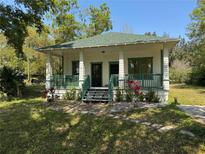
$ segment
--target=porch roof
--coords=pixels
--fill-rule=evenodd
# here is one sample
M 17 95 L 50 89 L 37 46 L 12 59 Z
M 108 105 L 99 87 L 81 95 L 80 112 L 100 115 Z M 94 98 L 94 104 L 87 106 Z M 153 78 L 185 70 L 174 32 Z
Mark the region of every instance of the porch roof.
M 142 35 L 132 34 L 113 32 L 108 32 L 110 33 L 106 33 L 87 38 L 77 40 L 63 43 L 50 46 L 48 46 L 37 49 L 39 51 L 45 51 L 59 49 L 75 49 L 90 48 L 101 47 L 112 46 L 125 45 L 129 45 L 143 43 L 147 43 L 172 42 L 176 42 L 176 44 L 179 40 L 180 39 L 164 37 L 154 36 Z

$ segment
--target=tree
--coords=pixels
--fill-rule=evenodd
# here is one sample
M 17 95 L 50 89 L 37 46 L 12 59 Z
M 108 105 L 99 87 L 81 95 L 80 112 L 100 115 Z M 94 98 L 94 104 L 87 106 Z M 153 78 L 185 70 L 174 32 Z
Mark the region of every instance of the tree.
M 57 43 L 61 43 L 67 41 L 71 41 L 75 39 L 78 35 L 79 28 L 79 22 L 76 21 L 75 15 L 75 11 L 79 10 L 78 9 L 78 7 L 77 0 L 59 0 L 61 1 L 55 0 L 57 1 L 54 1 L 55 8 L 51 10 L 47 16 L 47 18 L 51 20 L 52 22 L 52 27 L 53 33 L 52 33 L 55 39 L 56 44 Z
M 1 43 L 0 48 L 0 66 L 6 66 L 13 69 L 19 68 L 22 72 L 24 69 L 23 69 L 24 67 L 24 61 L 20 58 L 16 57 L 16 55 L 14 49 L 7 44 L 7 42 L 6 37 L 2 34 L 0 32 L 0 41 L 1 39 L 0 45 Z
M 177 60 L 182 61 L 185 63 L 189 63 L 190 65 L 190 59 L 191 61 L 189 51 L 189 45 L 185 40 L 184 38 L 180 38 L 180 41 L 173 49 L 169 54 L 169 62 L 171 67 L 173 63 L 173 62 Z
M 108 6 L 104 3 L 98 8 L 94 7 L 95 6 L 90 6 L 88 13 L 89 11 L 89 22 L 87 30 L 88 29 L 86 33 L 87 33 L 87 36 L 92 36 L 100 34 L 103 32 L 108 31 L 111 29 L 112 29 L 112 23 L 110 17 L 110 11 Z
M 39 52 L 35 51 L 35 48 L 37 48 L 54 44 L 54 40 L 50 38 L 48 33 L 43 31 L 40 35 L 36 32 L 36 28 L 32 27 L 28 27 L 27 29 L 28 33 L 28 37 L 25 40 L 25 42 L 23 46 L 23 50 L 25 55 L 25 59 L 20 58 L 16 57 L 15 52 L 15 51 L 12 47 L 7 44 L 7 41 L 3 34 L 0 34 L 0 66 L 6 66 L 13 69 L 18 69 L 24 72 L 24 74 L 27 74 L 27 79 L 30 80 L 30 79 L 33 75 L 37 75 L 40 77 L 44 77 L 45 75 L 45 68 L 46 58 L 44 54 Z M 53 66 L 54 73 L 55 73 L 60 70 L 59 69 L 61 62 L 60 58 L 58 58 L 54 57 L 53 60 L 54 65 Z
M 2 66 L 4 67 L 0 67 L 0 91 L 5 93 L 9 96 L 21 96 L 21 91 L 24 86 L 24 81 L 23 83 L 24 77 L 24 76 L 22 72 L 18 70 L 9 68 L 10 67 Z
M 46 12 L 50 10 L 54 5 L 53 4 L 53 0 L 40 0 L 42 1 L 36 0 L 15 0 L 15 5 L 13 6 L 0 3 L 0 28 L 1 32 L 5 35 L 7 39 L 7 43 L 12 46 L 15 50 L 17 56 L 19 57 L 23 57 L 23 46 L 26 36 L 28 36 L 27 26 L 32 26 L 36 27 L 37 31 L 40 32 L 42 31 L 43 27 L 42 19 L 45 13 Z
M 188 27 L 189 33 L 188 35 L 190 39 L 190 53 L 193 58 L 193 59 L 192 63 L 194 76 L 198 76 L 198 83 L 205 85 L 205 44 L 205 0 L 201 0 L 199 1 L 198 2 L 198 7 L 195 9 L 193 11 L 191 15 L 192 22 Z
M 79 38 L 83 38 L 93 36 L 109 30 L 112 29 L 112 23 L 110 19 L 110 14 L 109 7 L 104 3 L 97 8 L 98 7 L 91 6 L 88 8 L 81 10 L 78 5 L 77 0 L 63 0 L 61 1 L 55 1 L 55 9 L 51 10 L 47 16 L 47 18 L 51 20 L 52 22 L 52 34 L 55 39 L 56 44 L 57 43 L 62 43 L 67 41 L 71 41 Z

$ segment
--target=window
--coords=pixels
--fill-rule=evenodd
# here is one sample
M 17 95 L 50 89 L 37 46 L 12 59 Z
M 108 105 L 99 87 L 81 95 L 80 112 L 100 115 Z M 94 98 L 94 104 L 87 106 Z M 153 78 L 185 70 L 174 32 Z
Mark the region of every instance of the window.
M 128 61 L 128 73 L 131 74 L 152 74 L 152 72 L 153 58 L 151 57 L 146 57 L 144 58 L 129 58 Z
M 79 75 L 79 61 L 73 61 L 72 64 L 72 75 Z

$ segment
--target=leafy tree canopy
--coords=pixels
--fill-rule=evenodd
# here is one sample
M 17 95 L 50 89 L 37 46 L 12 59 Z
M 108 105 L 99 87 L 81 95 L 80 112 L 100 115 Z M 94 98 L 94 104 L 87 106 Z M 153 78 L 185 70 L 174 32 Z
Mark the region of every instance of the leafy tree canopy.
M 191 15 L 192 23 L 189 25 L 188 30 L 189 28 L 189 33 L 188 35 L 191 40 L 192 41 L 197 44 L 204 44 L 205 42 L 205 0 L 200 0 L 198 3 L 198 7 L 195 9 L 193 11 Z
M 15 49 L 15 52 L 18 57 L 23 57 L 23 46 L 25 39 L 28 35 L 27 27 L 31 26 L 36 28 L 37 32 L 42 32 L 44 29 L 44 25 L 43 20 L 46 14 L 52 23 L 52 35 L 55 39 L 57 44 L 66 41 L 70 41 L 79 38 L 96 35 L 109 30 L 113 27 L 110 18 L 110 14 L 109 7 L 105 4 L 100 5 L 99 8 L 92 6 L 84 10 L 80 10 L 78 5 L 77 0 L 20 0 L 13 0 L 15 1 L 14 5 L 8 5 L 0 2 L 0 31 L 5 35 L 7 39 L 7 43 Z
M 93 6 L 89 6 L 91 7 L 85 9 L 81 9 L 78 4 L 77 0 L 63 0 L 59 1 L 58 0 L 54 1 L 55 8 L 51 10 L 50 11 L 46 17 L 52 21 L 52 34 L 55 39 L 56 43 L 60 43 L 74 40 L 78 38 L 82 38 L 100 34 L 103 32 L 108 31 L 113 28 L 112 27 L 112 23 L 110 17 L 110 11 L 108 6 L 104 3 L 99 6 L 99 8 Z
M 100 34 L 105 31 L 110 31 L 108 30 L 112 29 L 112 23 L 110 19 L 110 11 L 108 6 L 104 3 L 98 8 L 93 7 L 95 6 L 90 6 L 89 11 L 89 15 L 90 23 L 88 24 L 88 28 L 87 35 L 90 36 L 96 35 Z
M 190 42 L 191 47 L 190 50 L 191 53 L 194 58 L 193 65 L 198 66 L 205 69 L 205 60 L 204 62 L 205 56 L 205 0 L 201 0 L 199 1 L 198 2 L 198 7 L 195 9 L 193 11 L 191 15 L 192 23 L 189 25 L 188 30 L 189 28 L 189 33 L 188 35 L 191 41 Z
M 188 27 L 189 32 L 188 35 L 190 39 L 189 45 L 190 43 L 190 47 L 189 51 L 192 58 L 193 73 L 196 74 L 193 76 L 198 77 L 198 83 L 205 85 L 205 44 L 205 0 L 199 0 L 198 3 L 198 7 L 194 9 L 191 15 L 192 22 Z
M 7 44 L 7 41 L 4 35 L 0 33 L 0 66 L 6 66 L 13 69 L 19 69 L 24 72 L 24 74 L 31 75 L 29 76 L 36 75 L 41 76 L 41 77 L 45 76 L 45 64 L 46 60 L 44 54 L 36 51 L 33 49 L 53 44 L 54 42 L 55 41 L 48 37 L 48 33 L 43 31 L 40 35 L 36 32 L 36 28 L 32 27 L 28 27 L 27 29 L 28 33 L 28 37 L 26 37 L 25 42 L 23 46 L 23 50 L 25 55 L 25 59 L 20 58 L 16 57 L 15 50 Z M 59 58 L 53 58 L 53 64 L 54 62 L 53 68 L 54 73 L 55 73 L 60 70 L 59 69 L 60 63 Z
M 43 28 L 42 18 L 44 14 L 52 8 L 53 4 L 52 0 L 15 0 L 15 4 L 14 6 L 3 4 L 5 3 L 0 3 L 0 21 L 1 21 L 0 25 L 0 29 L 6 37 L 9 45 L 11 45 L 15 50 L 18 57 L 22 57 L 23 55 L 23 44 L 27 35 L 28 35 L 27 26 L 32 26 L 36 27 L 38 32 L 41 32 Z

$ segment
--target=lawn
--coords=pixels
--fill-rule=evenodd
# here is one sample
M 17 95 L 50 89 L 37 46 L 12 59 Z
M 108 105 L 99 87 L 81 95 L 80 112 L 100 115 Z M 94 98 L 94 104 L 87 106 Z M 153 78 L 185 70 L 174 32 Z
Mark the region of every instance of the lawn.
M 190 105 L 205 105 L 205 87 L 194 86 L 190 85 L 185 85 L 173 84 L 175 85 L 171 85 L 170 89 L 169 98 L 169 102 L 173 102 L 175 97 L 177 98 L 179 103 L 181 104 Z
M 8 102 L 0 102 L 0 153 L 72 153 L 127 153 L 148 153 L 152 154 L 156 153 L 160 154 L 177 153 L 181 154 L 186 153 L 196 153 L 200 154 L 205 153 L 205 127 L 195 122 L 189 117 L 172 105 L 166 107 L 161 109 L 137 109 L 129 112 L 119 113 L 135 119 L 144 119 L 144 121 L 165 125 L 174 125 L 178 128 L 167 132 L 161 133 L 145 125 L 135 123 L 112 118 L 105 116 L 98 116 L 91 114 L 82 114 L 68 113 L 63 111 L 53 110 L 44 102 L 45 100 L 41 98 L 28 98 L 30 99 L 25 99 Z M 179 133 L 181 129 L 190 131 L 196 135 L 193 137 Z

